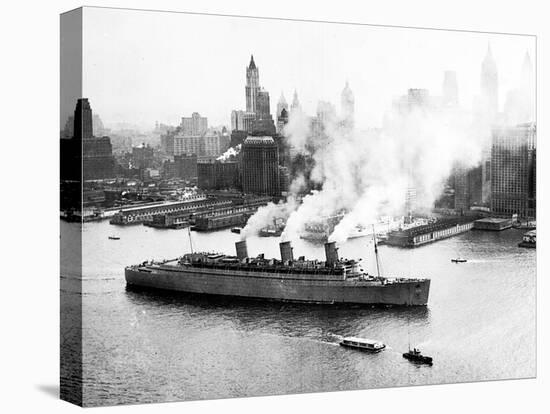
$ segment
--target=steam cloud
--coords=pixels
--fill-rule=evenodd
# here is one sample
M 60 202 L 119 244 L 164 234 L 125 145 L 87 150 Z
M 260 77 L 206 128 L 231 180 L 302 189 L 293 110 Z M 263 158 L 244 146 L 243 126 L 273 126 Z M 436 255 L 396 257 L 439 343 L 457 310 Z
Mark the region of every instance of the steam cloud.
M 316 119 L 303 113 L 299 107 L 293 108 L 284 132 L 294 160 L 297 155 L 308 161 L 304 171 L 294 171 L 286 203 L 272 203 L 260 209 L 249 221 L 243 232 L 243 237 L 256 233 L 263 227 L 272 224 L 275 218 L 286 218 L 286 226 L 282 236 L 282 240 L 296 240 L 308 222 L 344 212 L 345 216 L 336 226 L 328 239 L 340 243 L 345 241 L 356 226 L 369 226 L 376 223 L 383 216 L 401 216 L 407 212 L 406 195 L 412 189 L 415 194 L 415 211 L 431 211 L 454 168 L 469 169 L 480 165 L 483 155 L 490 147 L 491 123 L 512 123 L 532 121 L 534 110 L 534 89 L 530 58 L 526 54 L 520 87 L 508 94 L 504 108 L 505 120 L 495 119 L 495 109 L 490 109 L 482 98 L 470 111 L 436 98 L 412 94 L 418 101 L 401 99 L 386 113 L 382 128 L 361 131 L 353 128 L 346 117 L 337 118 L 333 105 L 320 102 Z M 302 199 L 305 190 L 310 190 Z
M 240 152 L 241 148 L 241 144 L 238 144 L 238 145 L 234 147 L 230 147 L 227 151 L 216 159 L 218 161 L 225 161 L 233 157 L 237 156 Z
M 330 241 L 344 242 L 356 225 L 370 226 L 382 216 L 402 215 L 405 211 L 407 189 L 413 187 L 416 191 L 416 210 L 430 210 L 442 191 L 445 182 L 456 164 L 466 168 L 477 166 L 490 136 L 489 124 L 482 115 L 463 111 L 457 107 L 445 108 L 421 107 L 403 111 L 395 109 L 386 116 L 383 128 L 379 130 L 358 131 L 352 130 L 336 117 L 323 117 L 322 126 L 323 133 L 315 137 L 311 134 L 310 119 L 299 111 L 292 112 L 285 131 L 291 146 L 298 152 L 309 154 L 315 162 L 309 178 L 322 189 L 311 192 L 303 198 L 302 203 L 297 202 L 298 194 L 305 186 L 304 175 L 298 175 L 291 184 L 289 202 L 280 204 L 271 204 L 261 209 L 249 220 L 244 237 L 249 234 L 272 222 L 274 217 L 282 217 L 288 219 L 282 240 L 296 240 L 307 221 L 345 211 L 346 215 L 335 228 Z

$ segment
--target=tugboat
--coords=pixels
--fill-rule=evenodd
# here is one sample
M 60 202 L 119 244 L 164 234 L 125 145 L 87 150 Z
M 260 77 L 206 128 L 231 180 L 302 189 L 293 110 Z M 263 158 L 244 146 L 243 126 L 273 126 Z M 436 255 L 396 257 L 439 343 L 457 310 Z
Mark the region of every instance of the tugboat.
M 522 240 L 518 245 L 520 247 L 532 248 L 536 248 L 536 230 L 531 230 L 524 234 Z
M 409 351 L 405 353 L 403 353 L 403 357 L 409 360 L 414 362 L 426 364 L 431 365 L 433 364 L 433 361 L 432 357 L 430 357 L 422 355 L 420 349 L 414 348 L 412 349 L 414 350 L 409 349 Z
M 458 258 L 455 258 L 451 259 L 451 262 L 456 263 L 463 263 L 467 262 L 467 259 Z
M 378 341 L 373 340 L 354 337 L 347 337 L 342 339 L 340 343 L 341 346 L 348 347 L 370 352 L 376 353 L 381 351 L 385 349 L 386 345 Z

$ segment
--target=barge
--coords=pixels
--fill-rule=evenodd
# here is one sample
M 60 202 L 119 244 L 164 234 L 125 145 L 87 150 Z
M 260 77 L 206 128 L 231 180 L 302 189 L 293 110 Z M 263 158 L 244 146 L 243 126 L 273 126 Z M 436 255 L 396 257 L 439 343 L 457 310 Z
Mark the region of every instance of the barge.
M 342 339 L 340 343 L 341 346 L 348 347 L 356 349 L 373 353 L 379 352 L 386 348 L 386 345 L 378 341 L 369 339 L 365 339 L 356 337 L 347 337 Z

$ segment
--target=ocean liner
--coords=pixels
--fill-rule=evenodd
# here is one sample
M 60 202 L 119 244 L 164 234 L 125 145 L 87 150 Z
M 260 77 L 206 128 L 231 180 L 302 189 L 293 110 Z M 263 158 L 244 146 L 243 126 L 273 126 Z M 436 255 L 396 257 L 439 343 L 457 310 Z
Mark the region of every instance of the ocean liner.
M 302 256 L 295 261 L 290 241 L 280 243 L 281 259 L 265 259 L 263 253 L 254 258 L 248 257 L 246 241 L 238 241 L 236 245 L 236 257 L 217 253 L 204 253 L 190 252 L 177 259 L 158 262 L 153 261 L 125 267 L 125 277 L 128 286 L 185 292 L 198 294 L 217 295 L 267 300 L 330 304 L 348 303 L 353 304 L 386 305 L 427 305 L 430 285 L 430 279 L 421 278 L 383 277 L 379 275 L 370 275 L 362 270 L 358 261 L 340 259 L 334 242 L 325 243 L 326 261 L 307 260 Z

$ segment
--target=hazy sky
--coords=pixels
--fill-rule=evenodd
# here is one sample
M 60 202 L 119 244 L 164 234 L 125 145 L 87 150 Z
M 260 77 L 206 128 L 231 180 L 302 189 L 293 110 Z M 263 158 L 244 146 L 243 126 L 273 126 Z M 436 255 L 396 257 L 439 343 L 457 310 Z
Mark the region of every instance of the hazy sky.
M 305 111 L 314 114 L 318 100 L 329 100 L 340 108 L 340 94 L 347 79 L 355 95 L 356 107 L 356 123 L 361 127 L 380 126 L 383 114 L 394 97 L 404 94 L 408 88 L 428 88 L 432 95 L 440 95 L 444 70 L 455 70 L 457 74 L 460 104 L 468 108 L 479 91 L 481 63 L 489 42 L 499 70 L 500 106 L 504 103 L 506 92 L 518 85 L 521 67 L 526 51 L 535 59 L 535 38 L 531 36 L 505 35 L 273 20 L 92 8 L 85 8 L 83 24 L 83 96 L 89 98 L 92 108 L 107 126 L 120 122 L 128 122 L 151 128 L 155 121 L 177 125 L 181 116 L 188 116 L 195 111 L 209 118 L 209 125 L 229 125 L 231 110 L 245 108 L 245 69 L 252 53 L 259 68 L 261 85 L 270 92 L 272 114 L 282 91 L 290 105 L 295 88 Z M 75 107 L 61 110 L 71 114 Z

